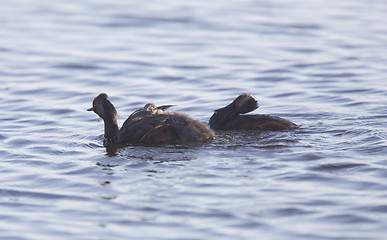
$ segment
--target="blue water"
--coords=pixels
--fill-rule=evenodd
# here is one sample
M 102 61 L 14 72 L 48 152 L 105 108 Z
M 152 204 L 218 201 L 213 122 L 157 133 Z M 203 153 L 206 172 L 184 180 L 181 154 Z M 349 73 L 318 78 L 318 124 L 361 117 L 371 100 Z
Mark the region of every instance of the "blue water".
M 56 1 L 2 0 L 0 13 L 0 239 L 14 240 L 71 239 L 274 239 L 341 239 L 387 239 L 387 5 L 386 1 L 334 0 L 305 1 L 285 0 L 258 1 L 250 0 L 210 1 L 134 1 L 114 0 Z M 258 99 L 260 107 L 256 112 L 283 117 L 297 123 L 301 128 L 295 131 L 273 132 L 217 132 L 218 138 L 209 144 L 154 147 L 130 146 L 119 151 L 116 156 L 108 156 L 103 145 L 103 123 L 95 114 L 85 111 L 99 92 L 107 92 L 118 111 L 120 124 L 135 110 L 152 101 L 155 105 L 174 104 L 174 111 L 183 112 L 206 123 L 214 110 L 224 106 L 241 93 L 251 93 Z

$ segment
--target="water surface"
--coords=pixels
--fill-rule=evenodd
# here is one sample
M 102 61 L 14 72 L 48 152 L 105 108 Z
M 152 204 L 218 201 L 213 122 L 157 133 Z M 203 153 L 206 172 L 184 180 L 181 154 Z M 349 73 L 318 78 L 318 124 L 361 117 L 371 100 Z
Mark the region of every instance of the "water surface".
M 387 83 L 387 22 L 385 1 L 334 0 L 308 1 L 279 0 L 271 1 L 153 1 L 141 2 L 116 0 L 112 1 L 18 1 L 4 0 L 0 12 L 0 127 L 0 179 L 0 238 L 21 240 L 40 239 L 325 239 L 385 239 L 387 232 Z M 223 107 L 243 92 L 251 93 L 259 100 L 260 108 L 256 111 L 286 118 L 301 126 L 299 130 L 274 132 L 218 132 L 218 138 L 211 143 L 195 145 L 152 147 L 131 146 L 120 150 L 116 156 L 108 156 L 102 144 L 103 123 L 96 115 L 86 111 L 95 96 L 101 92 L 107 92 L 118 110 L 120 125 L 130 113 L 148 103 L 177 105 L 172 110 L 186 113 L 206 123 L 214 110 Z

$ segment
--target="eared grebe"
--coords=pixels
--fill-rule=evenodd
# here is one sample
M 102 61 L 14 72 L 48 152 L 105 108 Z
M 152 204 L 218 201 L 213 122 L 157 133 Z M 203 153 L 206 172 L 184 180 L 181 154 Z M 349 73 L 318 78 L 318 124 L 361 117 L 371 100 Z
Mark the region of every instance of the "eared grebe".
M 286 130 L 298 128 L 297 125 L 285 119 L 268 115 L 259 114 L 253 115 L 239 115 L 250 112 L 258 108 L 257 101 L 249 94 L 242 94 L 236 98 L 233 102 L 225 107 L 216 110 L 210 119 L 209 123 L 211 128 L 217 130 L 240 130 L 244 129 L 249 130 L 253 129 L 262 130 Z
M 215 138 L 214 132 L 204 124 L 186 115 L 180 113 L 163 111 L 173 105 L 164 105 L 156 108 L 154 104 L 148 103 L 142 108 L 132 113 L 124 123 L 121 129 L 118 128 L 117 121 L 117 112 L 115 108 L 108 98 L 107 94 L 101 93 L 94 99 L 92 108 L 87 111 L 93 111 L 104 120 L 104 145 L 118 147 L 128 144 L 142 144 L 146 145 L 169 144 L 192 142 L 202 142 Z

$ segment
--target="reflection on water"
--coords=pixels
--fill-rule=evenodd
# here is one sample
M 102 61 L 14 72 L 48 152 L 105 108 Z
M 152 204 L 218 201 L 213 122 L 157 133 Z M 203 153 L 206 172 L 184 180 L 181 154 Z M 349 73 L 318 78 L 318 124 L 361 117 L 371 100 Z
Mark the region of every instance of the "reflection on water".
M 385 81 L 387 59 L 384 50 L 387 34 L 384 1 L 299 1 L 151 1 L 138 3 L 116 0 L 107 2 L 102 0 L 77 2 L 25 1 L 21 3 L 5 0 L 0 11 L 0 72 L 1 172 L 0 203 L 0 239 L 255 239 L 259 236 L 264 239 L 384 239 L 386 234 L 387 160 L 387 114 L 386 110 L 387 88 Z M 174 104 L 173 111 L 183 112 L 206 123 L 214 110 L 224 106 L 241 93 L 251 93 L 258 99 L 260 107 L 256 112 L 274 115 L 292 120 L 302 128 L 292 131 L 266 132 L 217 132 L 217 140 L 203 144 L 155 147 L 133 146 L 118 150 L 110 157 L 103 145 L 103 121 L 85 111 L 99 92 L 106 92 L 117 107 L 120 125 L 135 110 L 152 101 L 155 105 Z

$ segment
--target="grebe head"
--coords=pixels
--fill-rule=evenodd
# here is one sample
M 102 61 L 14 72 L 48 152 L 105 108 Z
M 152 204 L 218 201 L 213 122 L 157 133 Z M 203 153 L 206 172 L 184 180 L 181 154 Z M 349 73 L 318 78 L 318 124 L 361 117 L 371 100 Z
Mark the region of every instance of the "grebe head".
M 93 101 L 93 107 L 87 110 L 88 111 L 93 111 L 99 116 L 103 119 L 105 120 L 110 118 L 113 117 L 112 120 L 115 118 L 116 120 L 117 112 L 115 108 L 109 100 L 108 97 L 108 95 L 104 93 L 100 93 Z
M 259 106 L 257 102 L 253 97 L 251 94 L 243 94 L 239 96 L 228 106 L 233 106 L 233 111 L 235 115 L 240 114 L 242 114 L 250 112 L 258 108 Z
M 224 126 L 226 122 L 242 113 L 247 113 L 252 111 L 258 108 L 258 105 L 256 100 L 249 94 L 241 94 L 241 95 L 237 97 L 234 101 L 225 107 L 216 110 L 210 119 L 209 123 L 212 129 L 222 129 Z
M 108 139 L 112 139 L 117 133 L 118 132 L 117 119 L 117 112 L 115 108 L 112 103 L 108 100 L 108 95 L 104 93 L 100 93 L 93 101 L 93 107 L 87 110 L 89 111 L 93 111 L 100 117 L 104 120 L 105 128 L 105 132 L 104 136 Z

